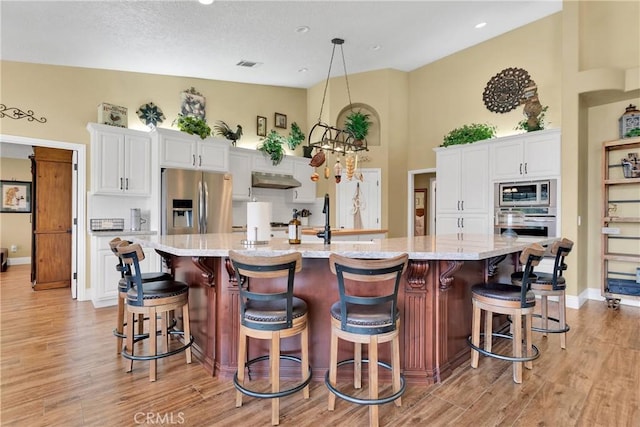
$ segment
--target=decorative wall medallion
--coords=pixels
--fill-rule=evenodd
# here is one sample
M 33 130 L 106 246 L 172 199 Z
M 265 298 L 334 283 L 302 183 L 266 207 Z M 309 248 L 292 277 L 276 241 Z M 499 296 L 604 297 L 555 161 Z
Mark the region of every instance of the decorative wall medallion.
M 34 117 L 34 112 L 31 110 L 24 111 L 16 107 L 8 107 L 4 104 L 0 104 L 0 118 L 8 117 L 16 120 L 25 118 L 29 121 L 36 121 L 40 123 L 44 123 L 48 120 L 44 117 L 38 118 Z
M 153 129 L 160 123 L 164 121 L 165 117 L 161 109 L 152 102 L 150 102 L 139 107 L 139 108 L 136 112 L 141 121 L 146 125 Z
M 527 71 L 520 68 L 506 68 L 491 78 L 487 84 L 483 93 L 483 100 L 488 110 L 499 113 L 506 113 L 516 108 L 521 102 L 521 98 L 524 90 L 533 84 Z

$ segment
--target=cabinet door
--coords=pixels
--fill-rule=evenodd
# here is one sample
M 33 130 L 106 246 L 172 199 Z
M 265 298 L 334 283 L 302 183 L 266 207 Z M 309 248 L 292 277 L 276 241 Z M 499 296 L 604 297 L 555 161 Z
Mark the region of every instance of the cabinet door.
M 226 172 L 229 170 L 228 158 L 229 148 L 227 143 L 221 143 L 207 139 L 204 141 L 198 141 L 197 146 L 196 167 L 203 170 L 209 171 Z
M 561 147 L 559 134 L 553 134 L 551 135 L 546 135 L 526 139 L 524 146 L 524 163 L 523 170 L 526 177 L 536 178 L 538 177 L 547 178 L 553 176 L 559 176 L 561 167 Z
M 197 164 L 196 162 L 197 150 L 197 142 L 194 138 L 186 137 L 181 138 L 169 136 L 162 136 L 160 146 L 160 165 L 164 167 L 171 167 L 189 169 L 195 169 Z
M 457 234 L 460 230 L 460 216 L 456 215 L 438 215 L 436 219 L 436 235 L 449 234 Z
M 316 182 L 311 181 L 310 177 L 313 172 L 313 168 L 308 165 L 308 160 L 306 159 L 300 160 L 295 158 L 293 166 L 293 177 L 302 183 L 301 187 L 291 189 L 290 191 L 291 201 L 295 203 L 314 203 L 316 200 Z
M 229 151 L 229 170 L 233 177 L 232 192 L 232 200 L 247 201 L 251 199 L 251 158 L 249 153 L 232 150 Z
M 94 169 L 92 186 L 95 194 L 114 194 L 121 195 L 124 189 L 124 165 L 121 160 L 124 156 L 124 135 L 116 133 L 98 132 L 95 136 L 95 140 L 92 146 L 92 164 Z
M 150 137 L 142 137 L 126 136 L 124 147 L 124 189 L 126 194 L 140 196 L 150 196 L 151 190 L 151 141 Z
M 463 214 L 474 213 L 478 213 L 487 214 L 489 207 L 489 193 L 488 158 L 488 145 L 483 145 L 477 147 L 469 146 L 461 150 L 460 169 L 460 210 Z
M 269 173 L 282 174 L 293 174 L 293 162 L 289 157 L 285 157 L 280 164 L 274 165 L 269 157 L 260 151 L 256 150 L 256 151 L 252 156 L 252 171 L 256 171 Z
M 458 214 L 460 206 L 460 202 L 459 193 L 461 177 L 460 170 L 460 149 L 456 148 L 448 148 L 437 152 L 437 170 L 436 205 L 438 214 L 443 213 L 453 213 Z
M 492 144 L 492 180 L 503 180 L 518 179 L 524 176 L 524 163 L 523 161 L 524 143 L 521 139 L 514 141 L 497 141 Z
M 488 215 L 466 215 L 460 218 L 460 231 L 466 234 L 490 234 L 494 231 L 489 227 L 489 220 Z

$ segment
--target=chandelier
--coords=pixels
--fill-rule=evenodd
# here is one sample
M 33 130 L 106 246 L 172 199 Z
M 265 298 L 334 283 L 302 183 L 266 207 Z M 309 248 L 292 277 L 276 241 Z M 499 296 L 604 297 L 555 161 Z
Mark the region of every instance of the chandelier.
M 345 155 L 354 153 L 362 150 L 368 151 L 367 140 L 357 140 L 349 130 L 336 127 L 322 122 L 322 114 L 331 72 L 336 46 L 340 46 L 349 105 L 350 110 L 353 110 L 343 48 L 344 40 L 339 38 L 335 38 L 331 40 L 333 46 L 332 53 L 321 105 L 318 121 L 310 130 L 308 140 L 308 146 L 318 150 Z

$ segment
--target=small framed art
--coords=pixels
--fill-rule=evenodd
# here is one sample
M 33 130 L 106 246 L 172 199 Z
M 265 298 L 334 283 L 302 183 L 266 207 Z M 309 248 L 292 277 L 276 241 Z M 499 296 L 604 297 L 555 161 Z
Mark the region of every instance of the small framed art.
M 204 96 L 200 93 L 195 90 L 192 86 L 190 89 L 185 91 L 181 93 L 181 110 L 180 112 L 182 116 L 192 116 L 198 118 L 205 119 L 205 113 L 206 100 Z
M 2 180 L 0 183 L 0 191 L 2 195 L 2 204 L 0 210 L 3 213 L 31 213 L 31 182 L 19 181 L 8 181 Z
M 257 135 L 259 136 L 266 137 L 267 119 L 266 117 L 261 116 L 257 116 Z
M 287 117 L 285 114 L 277 113 L 276 111 L 274 120 L 275 122 L 275 127 L 277 128 L 281 128 L 286 129 L 287 127 Z

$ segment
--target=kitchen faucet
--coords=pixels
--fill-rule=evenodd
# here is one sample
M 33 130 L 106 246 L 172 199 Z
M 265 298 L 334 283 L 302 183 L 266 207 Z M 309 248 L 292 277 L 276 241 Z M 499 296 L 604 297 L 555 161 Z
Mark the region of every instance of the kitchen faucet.
M 322 211 L 325 215 L 325 225 L 323 231 L 317 233 L 317 237 L 324 239 L 324 244 L 326 245 L 331 243 L 331 232 L 329 223 L 330 219 L 330 212 L 329 195 L 325 193 L 324 200 L 324 206 Z

